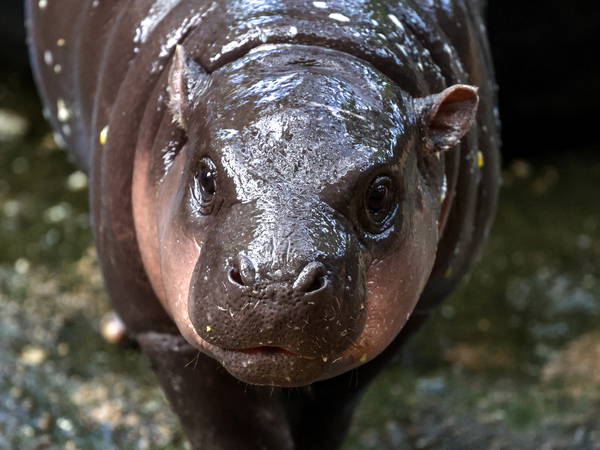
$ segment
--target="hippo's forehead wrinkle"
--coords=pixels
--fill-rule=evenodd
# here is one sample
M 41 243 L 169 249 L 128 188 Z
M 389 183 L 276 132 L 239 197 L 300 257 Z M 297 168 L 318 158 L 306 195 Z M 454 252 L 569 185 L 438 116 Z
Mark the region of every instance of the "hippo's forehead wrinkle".
M 234 181 L 239 200 L 250 201 L 263 193 L 266 188 L 273 190 L 276 185 L 292 187 L 297 191 L 304 189 L 317 192 L 344 179 L 349 175 L 363 172 L 372 167 L 397 163 L 396 149 L 399 138 L 391 133 L 392 128 L 384 126 L 378 131 L 377 123 L 348 114 L 341 121 L 341 112 L 328 105 L 313 105 L 316 114 L 308 114 L 302 110 L 288 110 L 260 118 L 249 127 L 243 130 L 227 129 L 219 133 L 218 145 L 221 163 L 227 174 Z
M 223 94 L 227 94 L 227 98 L 234 98 L 238 101 L 252 100 L 252 94 L 259 94 L 258 100 L 282 90 L 291 94 L 290 88 L 302 85 L 300 93 L 305 100 L 311 95 L 322 95 L 328 93 L 333 97 L 341 98 L 348 93 L 368 104 L 380 106 L 393 95 L 393 85 L 388 78 L 363 61 L 346 54 L 342 54 L 318 47 L 295 45 L 271 45 L 267 44 L 254 49 L 244 57 L 233 62 L 218 70 L 215 74 L 219 81 Z M 320 85 L 316 90 L 310 88 L 310 83 Z M 227 102 L 232 108 L 236 102 Z
M 240 73 L 225 80 L 216 79 L 208 101 L 209 112 L 208 133 L 209 148 L 220 162 L 229 178 L 233 181 L 237 197 L 242 203 L 262 198 L 277 185 L 284 189 L 316 193 L 379 166 L 400 164 L 413 123 L 406 100 L 402 99 L 389 81 L 376 83 L 373 77 L 367 83 L 361 70 L 356 81 L 339 78 L 330 73 L 316 73 L 296 68 L 294 72 L 282 71 L 272 74 L 257 72 L 250 74 Z M 218 104 L 217 98 L 227 99 Z

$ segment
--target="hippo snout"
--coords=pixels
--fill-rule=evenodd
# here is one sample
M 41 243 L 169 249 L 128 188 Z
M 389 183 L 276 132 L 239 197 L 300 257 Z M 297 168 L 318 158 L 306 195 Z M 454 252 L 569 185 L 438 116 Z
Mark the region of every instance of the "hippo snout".
M 294 294 L 301 295 L 314 295 L 326 289 L 329 285 L 325 267 L 321 262 L 313 261 L 305 265 L 297 276 L 292 285 L 292 290 Z M 256 281 L 256 270 L 254 264 L 247 256 L 240 254 L 232 266 L 229 270 L 228 278 L 229 282 L 241 288 L 254 286 Z
M 292 249 L 286 248 L 288 256 L 265 258 L 265 255 L 242 251 L 216 265 L 219 269 L 215 274 L 215 265 L 209 269 L 210 262 L 198 262 L 197 274 L 205 274 L 210 269 L 211 276 L 199 276 L 193 286 L 189 303 L 189 312 L 192 323 L 199 336 L 212 345 L 224 350 L 246 352 L 263 348 L 280 349 L 308 359 L 328 359 L 340 354 L 349 347 L 362 330 L 366 284 L 363 278 L 357 245 L 349 245 L 337 254 L 321 254 L 319 258 L 313 258 L 293 249 L 301 247 L 292 245 Z

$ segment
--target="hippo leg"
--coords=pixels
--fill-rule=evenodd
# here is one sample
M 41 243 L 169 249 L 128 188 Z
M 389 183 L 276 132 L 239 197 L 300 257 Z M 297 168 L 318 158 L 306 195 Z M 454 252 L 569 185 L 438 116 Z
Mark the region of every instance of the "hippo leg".
M 428 312 L 416 312 L 391 345 L 381 354 L 369 363 L 337 377 L 315 383 L 308 387 L 289 394 L 285 400 L 285 407 L 290 421 L 291 431 L 297 450 L 333 450 L 341 448 L 349 430 L 355 408 L 361 399 L 363 394 L 381 371 L 395 360 L 400 352 L 400 348 L 418 331 L 428 318 Z
M 162 386 L 165 391 L 173 409 L 179 416 L 183 429 L 194 449 L 211 450 L 290 450 L 298 448 L 293 445 L 285 412 L 282 408 L 280 390 L 269 388 L 261 388 L 243 384 L 232 377 L 214 360 L 198 352 L 179 336 L 167 334 L 145 333 L 138 336 L 137 339 L 145 353 L 149 356 Z
M 290 391 L 285 401 L 285 406 L 290 422 L 292 435 L 297 450 L 335 450 L 341 448 L 350 427 L 354 411 L 362 395 L 363 389 L 358 389 L 353 383 L 347 384 L 341 384 L 331 380 L 314 384 L 297 392 Z
M 137 336 L 137 341 L 150 359 L 174 411 L 179 417 L 184 430 L 194 449 L 214 450 L 336 450 L 342 446 L 350 426 L 354 410 L 366 389 L 381 370 L 392 362 L 408 339 L 422 326 L 429 315 L 425 310 L 414 314 L 392 344 L 379 356 L 367 364 L 334 378 L 318 382 L 303 388 L 281 388 L 259 387 L 242 383 L 229 375 L 217 361 L 201 353 L 186 342 L 181 336 L 167 333 L 142 333 Z
M 173 409 L 179 417 L 185 433 L 194 449 L 211 450 L 293 450 L 334 450 L 340 448 L 347 434 L 355 407 L 364 389 L 351 382 L 337 383 L 332 380 L 316 383 L 307 388 L 289 389 L 250 386 L 241 383 L 232 377 L 214 360 L 200 353 L 175 334 L 143 333 L 136 338 L 151 360 L 155 371 Z

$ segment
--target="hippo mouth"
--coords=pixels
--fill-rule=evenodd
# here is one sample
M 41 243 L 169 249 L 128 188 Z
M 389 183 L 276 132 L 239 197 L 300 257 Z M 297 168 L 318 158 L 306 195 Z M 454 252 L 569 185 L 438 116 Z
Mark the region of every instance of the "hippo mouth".
M 260 355 L 258 356 L 267 355 L 276 355 L 280 354 L 290 356 L 303 358 L 308 359 L 317 359 L 314 357 L 303 356 L 281 347 L 273 346 L 260 346 L 256 347 L 243 349 L 226 349 L 226 351 L 237 352 L 248 355 Z
M 323 375 L 327 360 L 315 357 L 304 356 L 281 347 L 271 346 L 261 346 L 252 348 L 236 349 L 213 348 L 213 354 L 227 371 L 236 378 L 249 384 L 284 387 L 294 387 L 308 385 Z

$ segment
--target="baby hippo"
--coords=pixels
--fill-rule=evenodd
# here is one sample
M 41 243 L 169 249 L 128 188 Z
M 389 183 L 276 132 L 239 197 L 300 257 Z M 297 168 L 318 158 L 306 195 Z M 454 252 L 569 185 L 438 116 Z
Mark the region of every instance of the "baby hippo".
M 50 122 L 90 179 L 92 216 L 99 256 L 110 297 L 129 334 L 148 355 L 194 449 L 330 450 L 341 446 L 362 392 L 439 302 L 447 296 L 466 273 L 488 233 L 496 206 L 499 161 L 493 78 L 479 1 L 280 1 L 200 0 L 129 2 L 114 0 L 27 0 L 29 43 L 34 71 Z

